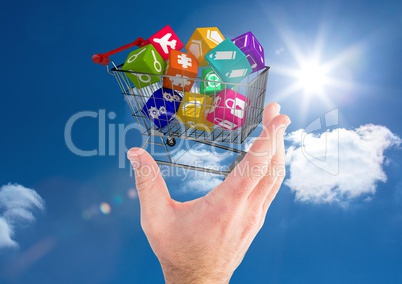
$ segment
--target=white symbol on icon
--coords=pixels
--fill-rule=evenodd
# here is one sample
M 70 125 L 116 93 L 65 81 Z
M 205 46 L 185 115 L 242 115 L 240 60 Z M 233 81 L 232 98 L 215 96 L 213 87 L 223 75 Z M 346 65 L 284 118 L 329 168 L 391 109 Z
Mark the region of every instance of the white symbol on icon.
M 154 67 L 156 71 L 156 72 L 160 73 L 162 71 L 162 67 L 160 62 L 157 60 L 156 55 L 154 50 L 151 50 L 152 55 L 154 59 Z
M 226 73 L 226 75 L 228 78 L 232 78 L 241 77 L 245 75 L 247 73 L 248 69 L 236 69 Z
M 236 51 L 216 51 L 214 55 L 212 52 L 209 56 L 211 58 L 215 60 L 234 60 L 236 57 Z
M 169 45 L 171 49 L 175 49 L 176 47 L 177 40 L 169 40 L 172 35 L 172 33 L 168 33 L 161 38 L 154 38 L 153 40 L 154 42 L 159 43 L 162 48 L 164 53 L 167 54 L 169 53 L 168 47 Z
M 182 65 L 182 68 L 187 69 L 188 67 L 192 67 L 192 59 L 185 54 L 182 54 L 178 55 L 178 63 Z
M 189 50 L 197 59 L 201 57 L 203 55 L 202 52 L 202 44 L 200 40 L 192 40 L 191 43 L 190 47 L 189 45 Z
M 163 93 L 163 97 L 166 101 L 170 102 L 173 102 L 174 100 L 173 95 L 167 92 L 165 92 Z
M 220 35 L 216 30 L 212 31 L 211 30 L 207 30 L 207 39 L 211 40 L 213 42 L 218 45 L 219 43 L 223 41 L 223 39 Z
M 150 107 L 148 110 L 149 116 L 154 119 L 157 119 L 160 115 L 160 114 L 159 110 L 155 107 Z
M 222 98 L 218 96 L 216 97 L 215 97 L 212 108 L 211 107 L 210 113 L 214 112 L 217 107 L 219 106 L 221 99 Z
M 131 63 L 136 60 L 139 55 L 145 51 L 146 51 L 146 48 L 144 48 L 139 52 L 134 54 L 127 59 L 127 62 L 130 63 Z
M 193 107 L 197 108 L 202 106 L 201 102 L 196 100 L 194 100 L 192 101 L 186 102 L 183 106 L 183 110 L 184 110 L 189 107 L 191 107 L 189 106 Z
M 184 86 L 189 86 L 191 83 L 192 82 L 186 79 L 190 77 L 188 77 L 183 75 L 177 74 L 176 73 L 175 77 L 169 79 L 171 80 L 173 85 L 177 86 L 186 87 Z
M 237 127 L 237 124 L 234 123 L 230 121 L 221 119 L 221 118 L 216 117 L 215 120 L 215 121 L 217 124 L 225 129 L 232 130 Z
M 206 78 L 207 81 L 215 81 L 213 82 L 205 82 L 205 87 L 217 88 L 221 85 L 220 80 L 220 79 L 213 71 L 209 71 L 211 72 L 207 73 Z
M 263 55 L 263 49 L 262 47 L 254 37 L 253 36 L 252 40 L 254 48 L 257 52 L 258 54 L 259 52 L 261 62 L 264 63 L 264 59 L 262 55 Z M 255 47 L 258 46 L 258 49 Z
M 201 102 L 196 100 L 192 100 L 194 101 L 191 101 L 184 103 L 182 107 L 182 111 L 188 116 L 191 116 L 198 117 L 202 106 Z
M 134 74 L 141 82 L 146 83 L 150 83 L 151 81 L 151 76 L 146 74 Z
M 255 38 L 253 36 L 252 41 L 254 49 L 256 49 L 256 45 L 258 45 L 258 49 L 259 49 L 261 53 L 263 50 L 261 46 Z
M 240 44 L 239 42 L 244 39 L 245 40 L 241 42 L 242 45 L 243 43 L 243 46 L 239 48 L 241 48 L 246 47 L 247 43 L 248 36 L 247 34 L 239 38 L 232 42 L 235 43 L 238 47 L 239 45 Z
M 258 66 L 257 65 L 257 64 L 253 57 L 249 54 L 246 55 L 246 56 L 248 59 L 250 63 L 250 61 L 254 63 L 251 65 L 252 70 L 253 69 Z
M 227 99 L 225 103 L 226 107 L 230 108 L 231 114 L 237 117 L 242 119 L 244 116 L 245 109 L 246 105 L 246 103 L 245 101 L 238 98 L 233 99 L 229 98 L 230 99 Z
M 159 113 L 162 114 L 167 114 L 167 112 L 166 107 L 162 106 L 159 108 Z

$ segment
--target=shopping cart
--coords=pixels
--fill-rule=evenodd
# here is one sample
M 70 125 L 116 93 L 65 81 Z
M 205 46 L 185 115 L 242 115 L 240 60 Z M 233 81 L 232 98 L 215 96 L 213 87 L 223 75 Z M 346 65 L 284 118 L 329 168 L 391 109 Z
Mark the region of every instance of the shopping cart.
M 150 43 L 140 37 L 133 42 L 103 54 L 95 54 L 92 58 L 93 62 L 106 66 L 108 73 L 115 77 L 128 104 L 141 132 L 146 138 L 141 148 L 145 148 L 157 146 L 161 148 L 164 159 L 159 158 L 154 160 L 159 164 L 227 176 L 232 170 L 243 158 L 246 153 L 242 148 L 243 143 L 257 126 L 261 123 L 264 106 L 269 67 L 263 69 L 248 76 L 239 83 L 230 83 L 220 82 L 225 89 L 235 90 L 246 97 L 249 103 L 245 106 L 244 113 L 245 117 L 244 124 L 239 128 L 232 130 L 228 127 L 224 128 L 215 126 L 202 128 L 194 126 L 194 121 L 190 124 L 173 114 L 167 125 L 161 125 L 155 124 L 143 108 L 154 92 L 162 87 L 164 79 L 177 80 L 181 78 L 164 75 L 158 75 L 122 70 L 123 64 L 117 65 L 109 59 L 109 56 L 135 46 L 141 47 Z M 172 155 L 172 150 L 176 144 L 176 139 L 182 139 L 192 142 L 190 146 L 186 145 L 185 153 L 197 144 L 233 152 L 238 156 L 225 170 L 208 167 L 186 164 L 178 162 L 179 158 L 183 156 Z M 136 88 L 126 75 L 131 74 L 140 77 L 159 76 L 159 81 L 146 87 Z M 218 84 L 213 80 L 204 80 L 195 77 L 190 93 L 200 93 L 201 84 Z M 173 88 L 172 92 L 183 96 L 184 88 Z M 196 112 L 196 106 L 192 105 L 188 111 Z M 203 125 L 203 117 L 195 125 Z M 215 108 L 213 104 L 205 107 Z M 161 156 L 161 152 L 157 156 Z

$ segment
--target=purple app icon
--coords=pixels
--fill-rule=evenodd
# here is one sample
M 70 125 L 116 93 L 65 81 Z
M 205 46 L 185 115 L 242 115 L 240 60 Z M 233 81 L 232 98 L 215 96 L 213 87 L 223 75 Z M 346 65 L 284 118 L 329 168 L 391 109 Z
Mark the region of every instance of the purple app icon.
M 232 39 L 232 41 L 246 56 L 248 60 L 253 72 L 255 72 L 265 67 L 264 52 L 263 48 L 252 32 L 247 32 L 237 37 Z

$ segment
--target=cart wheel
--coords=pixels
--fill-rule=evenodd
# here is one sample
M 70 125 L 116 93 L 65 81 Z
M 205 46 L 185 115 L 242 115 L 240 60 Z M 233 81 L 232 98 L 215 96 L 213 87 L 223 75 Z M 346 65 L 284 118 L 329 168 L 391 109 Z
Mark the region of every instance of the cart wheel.
M 167 138 L 166 142 L 168 146 L 173 147 L 176 143 L 176 142 L 175 138 L 171 137 L 170 137 L 168 138 Z

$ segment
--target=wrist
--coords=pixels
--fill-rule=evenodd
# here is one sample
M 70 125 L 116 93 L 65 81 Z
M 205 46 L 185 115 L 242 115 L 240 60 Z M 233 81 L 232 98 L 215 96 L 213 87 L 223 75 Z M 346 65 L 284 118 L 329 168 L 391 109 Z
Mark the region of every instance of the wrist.
M 166 284 L 225 284 L 229 283 L 232 273 L 220 273 L 216 271 L 212 270 L 207 272 L 202 269 L 197 269 L 185 268 L 181 267 L 179 268 L 175 268 L 170 266 L 166 267 L 162 267 L 163 272 L 165 281 Z

